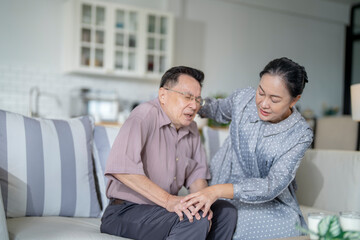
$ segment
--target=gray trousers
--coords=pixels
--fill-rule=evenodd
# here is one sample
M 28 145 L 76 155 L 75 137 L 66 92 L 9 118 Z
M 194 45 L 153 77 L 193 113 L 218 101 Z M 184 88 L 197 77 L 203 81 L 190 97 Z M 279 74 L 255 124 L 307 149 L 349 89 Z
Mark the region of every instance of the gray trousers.
M 210 231 L 209 233 L 210 222 L 206 217 L 199 220 L 194 219 L 191 224 L 184 213 L 184 220 L 180 221 L 178 215 L 173 212 L 169 212 L 165 209 L 156 205 L 137 204 L 126 201 L 122 204 L 116 205 L 109 204 L 104 213 L 102 219 L 102 223 L 100 228 L 101 232 L 113 235 L 140 240 L 156 240 L 160 239 L 173 240 L 199 240 L 203 239 L 230 240 L 235 230 L 237 219 L 237 209 L 229 202 L 222 200 L 217 200 L 211 207 L 214 214 Z

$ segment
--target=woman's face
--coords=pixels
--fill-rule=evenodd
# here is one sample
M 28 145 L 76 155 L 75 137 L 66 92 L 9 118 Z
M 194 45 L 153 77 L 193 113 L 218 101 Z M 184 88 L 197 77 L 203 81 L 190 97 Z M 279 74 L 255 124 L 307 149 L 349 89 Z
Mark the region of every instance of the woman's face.
M 275 75 L 265 74 L 261 78 L 256 94 L 256 102 L 258 114 L 261 120 L 270 122 L 277 123 L 285 119 L 291 115 L 291 109 L 296 103 L 300 99 L 300 95 L 295 98 L 292 98 L 284 82 L 281 77 Z

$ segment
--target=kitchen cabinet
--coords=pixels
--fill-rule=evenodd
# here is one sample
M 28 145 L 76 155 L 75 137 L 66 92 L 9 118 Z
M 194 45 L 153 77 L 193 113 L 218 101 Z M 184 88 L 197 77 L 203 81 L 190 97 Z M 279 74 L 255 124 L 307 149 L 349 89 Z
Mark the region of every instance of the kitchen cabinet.
M 172 66 L 173 48 L 174 18 L 172 14 L 167 12 L 140 8 L 111 2 L 88 0 L 70 0 L 65 2 L 65 15 L 64 56 L 63 60 L 64 66 L 64 71 L 69 72 L 91 74 L 101 74 L 110 76 L 131 77 L 147 79 L 159 79 L 166 70 Z

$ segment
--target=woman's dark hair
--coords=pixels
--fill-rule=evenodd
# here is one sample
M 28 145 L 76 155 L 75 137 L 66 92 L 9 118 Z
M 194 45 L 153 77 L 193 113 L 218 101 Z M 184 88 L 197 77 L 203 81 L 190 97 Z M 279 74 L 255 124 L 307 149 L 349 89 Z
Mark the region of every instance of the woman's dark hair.
M 265 67 L 260 73 L 260 79 L 264 74 L 268 74 L 281 77 L 285 82 L 287 88 L 291 96 L 294 98 L 302 94 L 305 85 L 308 81 L 307 74 L 304 67 L 285 57 L 275 59 L 268 63 Z
M 160 85 L 160 89 L 162 87 L 168 87 L 170 88 L 174 86 L 178 83 L 178 77 L 183 74 L 188 75 L 192 77 L 198 81 L 200 85 L 200 87 L 202 87 L 202 83 L 204 79 L 204 73 L 201 71 L 190 67 L 184 66 L 175 66 L 177 67 L 173 67 L 166 71 L 162 77 Z

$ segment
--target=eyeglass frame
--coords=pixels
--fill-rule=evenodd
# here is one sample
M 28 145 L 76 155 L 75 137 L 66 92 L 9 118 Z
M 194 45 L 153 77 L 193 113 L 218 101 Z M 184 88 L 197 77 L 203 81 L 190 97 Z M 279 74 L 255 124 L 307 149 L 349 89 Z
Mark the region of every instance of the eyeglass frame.
M 188 101 L 192 101 L 195 100 L 195 102 L 201 106 L 204 106 L 205 102 L 205 98 L 204 100 L 201 96 L 196 97 L 190 93 L 186 92 L 182 92 L 171 89 L 164 87 L 162 87 L 166 90 L 178 93 L 184 96 Z

